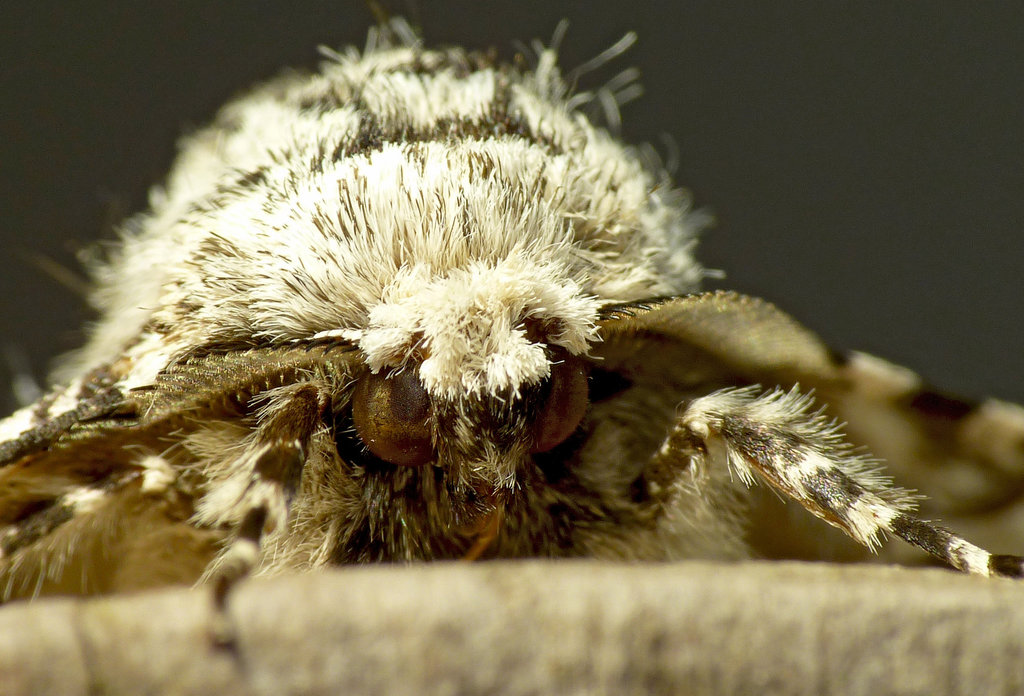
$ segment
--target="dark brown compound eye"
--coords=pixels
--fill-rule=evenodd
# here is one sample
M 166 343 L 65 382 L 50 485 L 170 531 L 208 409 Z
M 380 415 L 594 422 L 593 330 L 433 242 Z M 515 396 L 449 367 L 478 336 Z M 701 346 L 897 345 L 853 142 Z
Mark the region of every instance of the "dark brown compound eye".
M 406 369 L 399 372 L 368 374 L 357 383 L 352 399 L 352 419 L 358 435 L 375 456 L 390 463 L 405 466 L 419 466 L 429 463 L 434 457 L 434 447 L 431 439 L 430 416 L 430 399 L 414 369 Z
M 566 356 L 561 360 L 551 365 L 551 373 L 546 386 L 544 399 L 539 414 L 534 423 L 534 436 L 532 452 L 544 452 L 552 449 L 567 439 L 576 429 L 586 412 L 589 404 L 586 366 L 581 359 L 571 356 Z

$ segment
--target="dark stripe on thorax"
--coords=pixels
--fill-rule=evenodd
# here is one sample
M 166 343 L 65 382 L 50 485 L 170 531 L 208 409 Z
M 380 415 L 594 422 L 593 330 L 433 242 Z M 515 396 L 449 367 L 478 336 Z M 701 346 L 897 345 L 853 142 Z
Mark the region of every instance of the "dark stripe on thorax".
M 369 110 L 360 98 L 353 103 L 360 116 L 359 128 L 353 139 L 339 144 L 331 154 L 331 159 L 335 162 L 345 158 L 371 154 L 381 150 L 385 145 L 437 142 L 449 143 L 466 140 L 482 141 L 487 139 L 513 137 L 523 139 L 539 146 L 554 155 L 563 152 L 551 138 L 534 130 L 522 115 L 512 111 L 511 102 L 513 84 L 504 73 L 498 72 L 495 77 L 495 92 L 488 111 L 482 115 L 448 116 L 435 120 L 423 128 L 407 123 L 387 122 Z
M 565 152 L 551 137 L 533 129 L 524 116 L 512 110 L 511 101 L 514 82 L 509 74 L 500 71 L 495 74 L 495 92 L 488 111 L 480 115 L 464 115 L 439 118 L 424 126 L 418 126 L 395 119 L 383 119 L 368 109 L 364 101 L 358 97 L 347 103 L 339 103 L 334 108 L 353 108 L 359 116 L 359 126 L 354 134 L 334 142 L 318 142 L 313 154 L 299 157 L 292 148 L 268 153 L 272 162 L 289 167 L 296 174 L 324 172 L 326 166 L 353 157 L 371 155 L 390 145 L 408 145 L 424 143 L 455 143 L 468 140 L 483 141 L 494 138 L 516 138 L 538 146 L 554 157 Z M 267 184 L 267 168 L 266 164 L 251 171 L 238 171 L 232 181 L 220 184 L 212 194 L 193 203 L 189 210 L 189 215 L 204 215 L 225 206 L 227 198 L 235 197 Z M 294 184 L 293 180 L 281 184 L 286 188 Z

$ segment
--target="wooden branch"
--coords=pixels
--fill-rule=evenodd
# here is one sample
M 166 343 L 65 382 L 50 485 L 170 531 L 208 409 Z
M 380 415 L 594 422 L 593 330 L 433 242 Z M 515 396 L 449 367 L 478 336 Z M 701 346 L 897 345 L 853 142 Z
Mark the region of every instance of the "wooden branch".
M 215 648 L 210 638 L 212 600 L 209 591 L 170 590 L 133 596 L 86 600 L 54 599 L 0 609 L 0 693 L 12 696 L 120 694 L 585 694 L 677 693 L 728 694 L 1024 693 L 1024 583 L 961 576 L 948 571 L 777 563 L 631 565 L 540 561 L 360 568 L 247 582 L 231 597 L 230 613 L 238 639 L 234 649 Z

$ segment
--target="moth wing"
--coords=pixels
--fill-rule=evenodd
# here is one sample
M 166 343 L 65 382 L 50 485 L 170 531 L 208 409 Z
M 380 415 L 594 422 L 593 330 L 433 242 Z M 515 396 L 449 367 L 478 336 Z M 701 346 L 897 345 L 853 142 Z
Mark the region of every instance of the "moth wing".
M 803 391 L 813 390 L 816 403 L 841 424 L 848 440 L 878 459 L 898 484 L 928 496 L 920 502 L 921 517 L 938 520 L 988 549 L 1015 548 L 1024 526 L 1024 408 L 995 400 L 976 403 L 935 392 L 911 371 L 861 353 L 837 354 L 812 332 L 766 301 L 732 292 L 713 292 L 606 308 L 598 328 L 604 341 L 596 353 L 612 368 L 633 378 L 657 380 L 656 373 L 673 363 L 691 362 L 694 384 L 706 384 L 706 390 L 739 384 L 761 384 L 764 388 L 800 386 Z M 814 527 L 809 534 L 787 536 L 783 528 L 800 526 L 801 512 L 796 506 L 779 507 L 774 495 L 757 494 L 753 513 L 760 521 L 751 528 L 751 543 L 767 555 L 806 558 L 860 558 L 864 553 L 841 536 Z M 886 545 L 882 556 L 898 561 L 924 560 L 924 556 L 902 544 Z
M 99 372 L 60 388 L 1 422 L 0 461 L 0 600 L 37 595 L 104 591 L 115 586 L 142 587 L 146 583 L 115 581 L 115 567 L 105 561 L 113 556 L 125 561 L 146 548 L 170 549 L 196 541 L 194 532 L 184 524 L 189 512 L 183 501 L 156 494 L 172 484 L 175 473 L 158 457 L 149 458 L 142 467 L 135 462 L 144 458 L 139 450 L 131 458 L 118 450 L 129 440 L 108 441 L 110 432 L 130 433 L 133 419 L 122 412 L 128 402 L 126 395 Z M 178 579 L 188 566 L 188 558 L 178 569 L 164 563 L 163 571 Z M 162 574 L 151 566 L 150 579 Z
M 105 378 L 102 384 L 81 380 L 0 422 L 0 498 L 0 600 L 46 593 L 102 592 L 195 581 L 215 554 L 226 531 L 198 528 L 191 523 L 200 486 L 195 476 L 181 477 L 191 460 L 181 444 L 185 436 L 212 421 L 246 421 L 251 399 L 269 388 L 305 380 L 319 370 L 341 375 L 351 372 L 355 354 L 348 345 L 327 344 L 244 350 L 191 357 L 168 367 L 148 387 L 125 391 Z
M 937 519 L 982 546 L 995 550 L 1019 547 L 1024 525 L 1024 407 L 994 399 L 974 401 L 939 392 L 910 370 L 864 353 L 850 352 L 837 368 L 841 379 L 820 385 L 821 400 L 829 402 L 836 417 L 847 423 L 846 430 L 854 442 L 865 444 L 902 483 L 925 494 L 919 505 L 921 517 Z M 805 383 L 815 386 L 809 378 Z

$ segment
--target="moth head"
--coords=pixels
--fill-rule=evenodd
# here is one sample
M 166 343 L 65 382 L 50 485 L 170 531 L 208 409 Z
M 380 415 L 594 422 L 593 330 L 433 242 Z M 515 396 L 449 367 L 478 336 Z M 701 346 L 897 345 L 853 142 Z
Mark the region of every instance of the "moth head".
M 384 301 L 370 311 L 366 329 L 346 333 L 362 349 L 369 372 L 357 382 L 352 395 L 352 420 L 361 440 L 375 456 L 394 465 L 412 466 L 435 463 L 444 468 L 458 468 L 502 486 L 512 483 L 517 466 L 531 453 L 547 451 L 564 441 L 577 428 L 587 409 L 587 376 L 585 356 L 595 336 L 596 301 L 586 296 L 552 264 L 527 266 L 510 259 L 499 265 L 476 264 L 436 279 L 420 269 L 411 269 L 389 289 Z
M 436 462 L 442 465 L 469 465 L 478 473 L 500 474 L 499 478 L 506 480 L 514 474 L 515 462 L 527 454 L 548 451 L 565 441 L 577 428 L 588 407 L 587 367 L 582 358 L 553 349 L 548 375 L 537 383 L 525 387 L 516 394 L 475 395 L 453 400 L 434 399 L 428 392 L 413 365 L 366 374 L 355 386 L 352 397 L 352 418 L 357 434 L 376 457 L 398 466 L 419 466 Z

